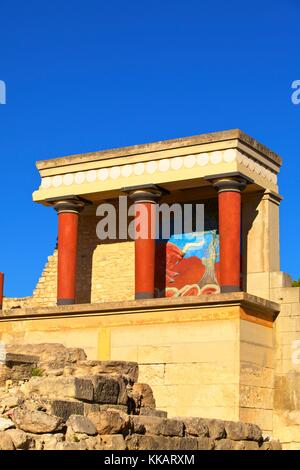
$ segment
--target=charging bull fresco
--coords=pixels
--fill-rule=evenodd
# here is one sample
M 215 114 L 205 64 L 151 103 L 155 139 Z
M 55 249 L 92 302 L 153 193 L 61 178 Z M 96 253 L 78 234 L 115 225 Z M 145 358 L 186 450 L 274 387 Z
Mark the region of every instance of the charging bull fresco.
M 219 236 L 216 228 L 211 229 L 217 224 L 215 211 L 210 211 L 209 216 L 206 217 L 205 230 L 200 232 L 196 232 L 179 234 L 174 234 L 167 240 L 159 240 L 157 244 L 157 256 L 156 297 L 162 297 L 196 296 L 216 293 L 220 293 L 219 280 L 220 259 L 219 254 Z

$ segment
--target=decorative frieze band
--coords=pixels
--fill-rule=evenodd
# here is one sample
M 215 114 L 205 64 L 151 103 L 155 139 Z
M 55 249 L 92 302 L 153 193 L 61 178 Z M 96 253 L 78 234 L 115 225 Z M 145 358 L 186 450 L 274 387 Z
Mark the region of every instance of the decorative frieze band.
M 88 170 L 42 178 L 41 189 L 57 188 L 63 186 L 79 185 L 98 181 L 115 180 L 121 177 L 126 178 L 133 176 L 141 176 L 144 174 L 153 175 L 157 173 L 164 173 L 171 170 L 176 171 L 184 169 L 191 169 L 198 166 L 203 167 L 210 165 L 216 165 L 222 163 L 231 163 L 236 161 L 266 179 L 273 184 L 277 184 L 277 176 L 275 172 L 270 170 L 260 162 L 243 154 L 235 149 L 228 149 L 223 151 L 217 151 L 184 156 L 172 157 L 158 160 L 154 160 L 104 168 Z

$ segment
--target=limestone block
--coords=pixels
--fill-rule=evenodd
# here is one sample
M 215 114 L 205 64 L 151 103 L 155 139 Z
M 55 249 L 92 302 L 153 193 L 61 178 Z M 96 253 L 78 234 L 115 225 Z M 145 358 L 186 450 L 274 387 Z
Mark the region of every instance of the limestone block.
M 267 431 L 272 431 L 273 427 L 273 410 L 260 409 L 250 408 L 244 408 L 240 407 L 239 420 L 245 422 L 257 424 L 262 430 Z
M 152 408 L 154 409 L 156 407 L 156 403 L 154 397 L 152 389 L 148 384 L 142 383 L 135 383 L 132 388 L 132 397 L 135 403 L 136 409 L 139 409 L 143 407 Z
M 92 382 L 94 387 L 94 395 L 93 402 L 101 404 L 126 404 L 128 399 L 125 386 L 123 381 L 107 375 L 98 375 L 94 376 L 89 376 Z M 121 390 L 122 384 L 123 388 Z
M 97 430 L 98 434 L 121 434 L 129 428 L 129 416 L 123 413 L 116 410 L 110 409 L 109 410 L 97 412 L 93 412 L 88 414 L 88 418 L 92 421 L 95 426 Z
M 275 288 L 270 290 L 270 300 L 271 300 L 278 303 L 299 303 L 300 301 L 300 288 L 298 287 L 286 287 L 282 288 Z
M 228 439 L 224 439 L 216 440 L 214 443 L 214 450 L 232 450 L 234 449 L 235 441 L 232 440 L 227 438 Z
M 84 361 L 77 361 L 75 370 L 76 376 L 83 375 L 99 375 L 99 374 L 123 376 L 127 377 L 133 382 L 138 381 L 139 367 L 137 362 L 127 361 L 109 361 L 87 360 Z
M 4 431 L 8 429 L 13 428 L 15 427 L 14 422 L 7 418 L 0 418 L 0 432 Z
M 141 364 L 139 367 L 139 378 L 141 383 L 150 383 L 153 385 L 160 385 L 164 384 L 165 370 L 165 365 L 163 364 Z
M 87 405 L 83 403 L 78 401 L 64 400 L 51 400 L 50 399 L 49 404 L 48 412 L 53 415 L 57 416 L 61 418 L 65 421 L 67 421 L 70 416 L 73 415 L 83 415 L 84 413 L 84 406 Z
M 0 432 L 0 451 L 3 450 L 15 450 L 13 442 L 10 436 L 5 432 Z
M 209 429 L 207 423 L 205 419 L 190 417 L 192 418 L 181 418 L 184 424 L 185 430 L 185 434 L 189 436 L 206 437 L 209 435 Z
M 124 450 L 127 448 L 126 447 L 123 435 L 119 434 L 115 434 L 113 435 L 104 435 L 93 437 L 91 439 L 91 437 L 86 440 L 86 443 L 88 450 Z
M 234 441 L 247 440 L 251 440 L 260 441 L 262 438 L 262 433 L 259 427 L 253 424 L 249 424 L 240 422 L 230 422 L 226 421 L 225 424 L 225 429 L 227 438 Z
M 267 441 L 261 444 L 263 445 L 260 446 L 260 450 L 282 450 L 282 447 L 279 441 L 273 440 L 269 441 Z M 298 448 L 299 450 L 299 445 Z
M 269 409 L 273 409 L 273 390 L 272 388 L 252 386 L 246 385 L 240 385 L 240 407 L 260 408 Z
M 18 408 L 13 411 L 12 415 L 12 419 L 16 426 L 20 429 L 24 431 L 38 434 L 45 433 L 51 433 L 60 430 L 62 426 L 62 422 L 61 418 L 50 415 L 42 411 L 31 411 L 23 410 L 20 408 Z
M 272 288 L 291 287 L 292 278 L 291 277 L 288 273 L 283 272 L 279 271 L 280 272 L 270 272 L 270 288 Z
M 130 419 L 133 432 L 137 434 L 145 434 L 171 436 L 177 436 L 181 437 L 184 433 L 184 426 L 182 421 L 178 419 L 169 419 L 161 418 L 153 416 L 131 416 Z
M 24 385 L 23 390 L 26 397 L 36 395 L 42 397 L 57 399 L 71 398 L 83 400 L 93 401 L 94 389 L 92 381 L 89 379 L 73 377 L 69 376 L 70 377 L 33 377 L 29 382 Z
M 96 434 L 97 432 L 96 428 L 93 422 L 86 417 L 79 415 L 75 415 L 75 414 L 70 416 L 66 423 L 69 432 L 84 434 L 92 436 Z
M 236 450 L 259 450 L 259 447 L 258 442 L 252 441 L 245 441 L 241 440 L 243 441 L 236 441 L 233 445 L 233 449 Z
M 34 441 L 32 437 L 23 431 L 19 429 L 8 429 L 5 433 L 9 435 L 13 442 L 14 446 L 16 450 L 27 450 L 32 447 L 33 447 Z
M 167 412 L 162 410 L 155 409 L 148 407 L 142 407 L 141 409 L 140 407 L 139 414 L 142 416 L 154 416 L 162 418 L 167 418 Z

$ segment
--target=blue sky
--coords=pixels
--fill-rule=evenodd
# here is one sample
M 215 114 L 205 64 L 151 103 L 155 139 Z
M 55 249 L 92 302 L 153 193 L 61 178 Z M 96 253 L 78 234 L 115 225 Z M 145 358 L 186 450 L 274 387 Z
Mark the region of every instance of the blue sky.
M 296 242 L 300 231 L 299 204 L 300 107 L 291 103 L 291 83 L 299 78 L 300 1 L 296 0 L 233 1 L 165 0 L 138 1 L 54 0 L 50 2 L 1 0 L 0 55 L 0 78 L 7 84 L 7 105 L 0 105 L 0 143 L 1 177 L 0 191 L 2 207 L 0 239 L 0 270 L 6 274 L 5 294 L 9 296 L 30 295 L 49 254 L 53 251 L 56 237 L 56 216 L 53 210 L 32 203 L 31 194 L 39 185 L 39 177 L 35 167 L 36 160 L 72 154 L 239 127 L 281 155 L 285 161 L 280 178 L 280 190 L 284 197 L 281 209 L 281 269 L 289 272 L 295 277 L 300 277 L 300 251 Z

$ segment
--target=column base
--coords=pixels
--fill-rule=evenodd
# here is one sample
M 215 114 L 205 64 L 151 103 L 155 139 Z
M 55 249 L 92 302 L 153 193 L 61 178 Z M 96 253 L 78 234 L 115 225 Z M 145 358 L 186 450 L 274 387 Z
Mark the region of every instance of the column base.
M 57 301 L 57 305 L 71 305 L 75 304 L 75 299 L 58 299 Z
M 153 292 L 138 292 L 136 293 L 135 294 L 135 298 L 136 300 L 143 299 L 153 299 L 154 297 L 154 296 Z
M 242 291 L 241 290 L 240 286 L 228 285 L 224 285 L 226 286 L 221 286 L 221 288 L 220 288 L 222 293 L 238 292 Z

